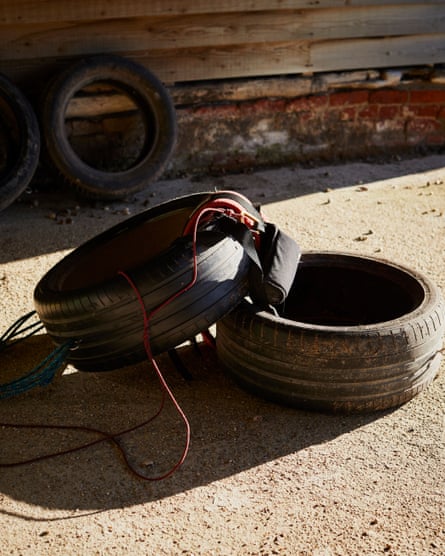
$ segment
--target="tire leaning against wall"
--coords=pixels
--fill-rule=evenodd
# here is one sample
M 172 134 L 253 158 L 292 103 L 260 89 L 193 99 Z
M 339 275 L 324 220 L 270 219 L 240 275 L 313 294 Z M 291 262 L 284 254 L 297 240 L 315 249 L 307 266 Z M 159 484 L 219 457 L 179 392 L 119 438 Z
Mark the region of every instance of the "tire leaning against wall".
M 245 388 L 266 398 L 301 408 L 333 412 L 363 412 L 387 409 L 405 403 L 428 386 L 439 371 L 445 323 L 445 309 L 440 290 L 425 276 L 397 265 L 370 257 L 361 257 L 338 253 L 307 253 L 302 256 L 296 279 L 288 298 L 287 316 L 276 316 L 246 299 L 232 312 L 217 323 L 217 343 L 218 357 L 229 373 Z M 351 295 L 351 314 L 363 310 L 374 315 L 367 324 L 354 323 L 356 316 L 350 318 L 342 308 L 348 300 Z M 312 314 L 311 303 L 319 298 L 319 312 Z M 337 269 L 341 280 L 330 281 Z M 335 318 L 343 312 L 345 322 Z M 382 323 L 378 318 L 379 312 L 382 316 Z
M 0 210 L 4 209 L 15 201 L 28 186 L 36 170 L 39 161 L 40 145 L 40 134 L 36 116 L 29 102 L 20 90 L 4 75 L 0 74 L 0 118 L 2 126 L 2 135 L 5 142 L 4 162 L 3 169 L 0 175 Z
M 87 197 L 102 199 L 119 199 L 142 190 L 159 177 L 164 170 L 173 153 L 177 138 L 177 126 L 175 108 L 168 91 L 158 78 L 145 67 L 130 60 L 116 55 L 98 55 L 81 60 L 69 67 L 55 78 L 46 91 L 41 116 L 46 156 L 65 181 Z M 147 133 L 143 152 L 135 163 L 125 170 L 109 172 L 92 167 L 80 158 L 70 144 L 65 123 L 65 117 L 68 105 L 76 93 L 85 87 L 99 82 L 109 82 L 117 85 L 136 102 L 149 124 L 151 135 L 149 140 Z

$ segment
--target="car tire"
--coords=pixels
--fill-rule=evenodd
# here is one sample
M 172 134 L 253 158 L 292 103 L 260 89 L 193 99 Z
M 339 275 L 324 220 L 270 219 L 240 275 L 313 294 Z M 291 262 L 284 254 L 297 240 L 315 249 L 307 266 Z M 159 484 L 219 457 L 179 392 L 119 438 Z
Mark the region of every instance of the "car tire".
M 41 116 L 45 147 L 45 155 L 65 181 L 87 197 L 99 199 L 120 199 L 144 189 L 161 175 L 170 159 L 175 147 L 177 136 L 177 125 L 174 105 L 167 90 L 158 78 L 145 67 L 123 57 L 112 55 L 97 55 L 80 61 L 69 67 L 55 78 L 46 91 Z M 94 167 L 79 156 L 70 142 L 65 122 L 68 105 L 75 95 L 84 88 L 101 82 L 111 83 L 133 100 L 141 112 L 145 123 L 145 141 L 137 160 L 127 168 L 110 171 Z
M 362 257 L 340 253 L 304 253 L 301 259 L 293 285 L 283 310 L 277 315 L 263 310 L 246 298 L 235 310 L 218 322 L 216 339 L 219 359 L 231 375 L 247 389 L 269 399 L 302 408 L 333 412 L 363 412 L 387 409 L 404 403 L 426 388 L 438 372 L 445 325 L 444 303 L 439 289 L 426 277 L 401 266 L 370 257 Z
M 26 189 L 34 175 L 39 161 L 40 145 L 40 134 L 37 120 L 34 111 L 29 102 L 20 90 L 6 77 L 0 74 L 0 112 L 2 145 L 1 149 L 2 153 L 0 175 L 0 210 L 4 209 L 14 202 Z
M 150 312 L 190 283 L 193 275 L 193 243 L 190 235 L 181 237 L 181 233 L 190 215 L 199 203 L 208 198 L 209 194 L 195 194 L 158 205 L 103 232 L 69 254 L 52 268 L 37 284 L 34 294 L 35 309 L 50 336 L 58 346 L 71 341 L 75 347 L 69 352 L 68 361 L 82 371 L 96 371 L 111 370 L 144 360 L 146 356 L 143 333 L 143 316 L 138 299 L 127 281 L 119 272 L 124 271 L 131 279 L 140 293 L 146 311 Z M 205 330 L 237 305 L 247 293 L 250 261 L 241 245 L 229 236 L 217 231 L 200 231 L 197 237 L 197 279 L 194 285 L 157 312 L 150 321 L 150 346 L 153 355 L 171 349 Z

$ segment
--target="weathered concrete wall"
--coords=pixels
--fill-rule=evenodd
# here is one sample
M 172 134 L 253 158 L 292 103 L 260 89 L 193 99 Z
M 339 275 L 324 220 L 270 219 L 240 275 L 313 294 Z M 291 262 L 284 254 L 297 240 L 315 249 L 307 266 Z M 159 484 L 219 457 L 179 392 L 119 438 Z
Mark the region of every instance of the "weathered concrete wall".
M 171 170 L 175 172 L 182 171 L 202 172 L 238 169 L 253 166 L 272 165 L 322 159 L 350 158 L 368 155 L 372 153 L 395 153 L 414 149 L 445 146 L 445 86 L 436 79 L 435 83 L 418 81 L 375 89 L 362 87 L 339 90 L 335 89 L 293 98 L 266 98 L 201 104 L 197 106 L 177 107 L 180 135 Z

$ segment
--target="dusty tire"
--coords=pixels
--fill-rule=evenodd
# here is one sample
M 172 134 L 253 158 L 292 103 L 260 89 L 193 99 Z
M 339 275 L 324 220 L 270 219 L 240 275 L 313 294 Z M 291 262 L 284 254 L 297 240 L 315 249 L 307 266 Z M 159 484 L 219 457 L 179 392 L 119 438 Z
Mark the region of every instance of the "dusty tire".
M 17 199 L 30 183 L 38 164 L 40 149 L 40 136 L 37 119 L 29 102 L 19 89 L 4 76 L 0 74 L 0 112 L 1 128 L 0 135 L 1 139 L 0 190 L 0 210 L 4 209 Z
M 269 399 L 308 409 L 344 412 L 374 411 L 399 406 L 426 388 L 438 372 L 445 324 L 444 304 L 438 288 L 421 274 L 385 261 L 337 253 L 305 253 L 302 258 L 282 317 L 261 310 L 247 299 L 217 324 L 217 347 L 220 360 L 234 378 L 248 389 Z
M 198 202 L 208 196 L 197 194 L 164 203 L 132 218 L 97 236 L 65 257 L 48 272 L 37 285 L 34 294 L 35 308 L 48 333 L 58 346 L 71 339 L 76 342 L 76 348 L 71 351 L 68 360 L 80 370 L 93 371 L 111 370 L 146 359 L 143 341 L 143 320 L 140 306 L 134 292 L 118 271 L 123 270 L 129 275 L 140 291 L 147 312 L 152 310 L 189 283 L 192 277 L 192 242 L 189 236 L 179 239 L 183 227 Z M 248 288 L 249 259 L 238 242 L 216 231 L 198 233 L 198 278 L 194 286 L 158 312 L 150 322 L 151 350 L 155 354 L 168 350 L 198 334 L 230 311 L 246 295 Z
M 103 55 L 81 60 L 61 73 L 49 87 L 45 95 L 41 117 L 45 144 L 46 156 L 68 183 L 88 197 L 106 199 L 118 199 L 142 190 L 160 176 L 174 151 L 177 135 L 177 127 L 175 109 L 167 90 L 155 75 L 142 66 L 122 57 L 111 55 Z M 65 122 L 68 105 L 75 95 L 84 88 L 99 83 L 110 83 L 129 97 L 140 110 L 145 124 L 145 140 L 140 153 L 134 163 L 124 170 L 108 171 L 94 167 L 83 160 L 77 153 L 70 142 Z

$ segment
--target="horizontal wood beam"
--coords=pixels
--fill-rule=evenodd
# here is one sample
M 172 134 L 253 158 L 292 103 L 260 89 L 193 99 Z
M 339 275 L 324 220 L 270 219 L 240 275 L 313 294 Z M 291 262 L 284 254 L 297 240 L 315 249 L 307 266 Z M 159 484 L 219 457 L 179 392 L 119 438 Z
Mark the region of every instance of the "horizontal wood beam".
M 312 41 L 299 41 L 267 44 L 237 45 L 221 48 L 203 48 L 157 51 L 116 52 L 118 54 L 129 57 L 151 69 L 159 78 L 169 85 L 174 83 L 240 77 L 270 76 L 357 69 L 408 66 L 445 63 L 445 34 L 402 37 L 311 42 Z M 0 60 L 0 70 L 17 83 L 32 84 L 43 83 L 53 75 L 72 62 L 71 58 L 56 57 L 19 60 Z
M 324 41 L 312 44 L 310 66 L 316 71 L 331 71 L 338 66 L 340 60 L 343 69 L 374 68 L 408 66 L 445 63 L 445 34 L 424 35 L 405 37 L 348 40 L 340 41 Z
M 113 52 L 128 52 L 144 50 L 172 50 L 208 47 L 212 49 L 241 44 L 240 48 L 259 43 L 297 42 L 306 40 L 317 41 L 323 40 L 445 33 L 445 1 L 443 5 L 408 5 L 402 10 L 396 6 L 359 7 L 354 8 L 306 10 L 287 10 L 281 11 L 229 14 L 219 14 L 217 18 L 211 15 L 127 18 L 120 20 L 105 20 L 76 22 L 66 21 L 62 23 L 4 26 L 1 30 L 0 59 L 12 59 L 41 58 L 61 56 L 79 56 L 87 54 Z
M 389 72 L 374 70 L 361 70 L 357 71 L 334 73 L 324 73 L 320 76 L 279 77 L 260 79 L 226 80 L 188 84 L 171 87 L 169 91 L 174 103 L 178 108 L 186 106 L 213 103 L 250 101 L 263 98 L 295 98 L 328 91 L 339 88 L 363 88 L 372 89 L 386 87 L 400 84 L 403 74 L 401 70 Z M 85 94 L 73 97 L 68 104 L 65 118 L 95 118 L 106 115 L 133 112 L 137 110 L 137 106 L 129 96 L 115 91 L 112 86 L 105 87 L 101 84 L 100 86 L 91 85 L 83 89 Z
M 308 9 L 331 8 L 362 6 L 373 6 L 421 4 L 441 4 L 442 0 L 393 0 L 388 1 L 382 0 L 228 0 L 223 3 L 212 0 L 130 0 L 121 1 L 91 0 L 16 0 L 9 2 L 3 0 L 0 4 L 0 24 L 19 24 L 90 20 L 116 19 L 162 15 L 215 14 L 223 12 L 251 12 L 290 9 Z

